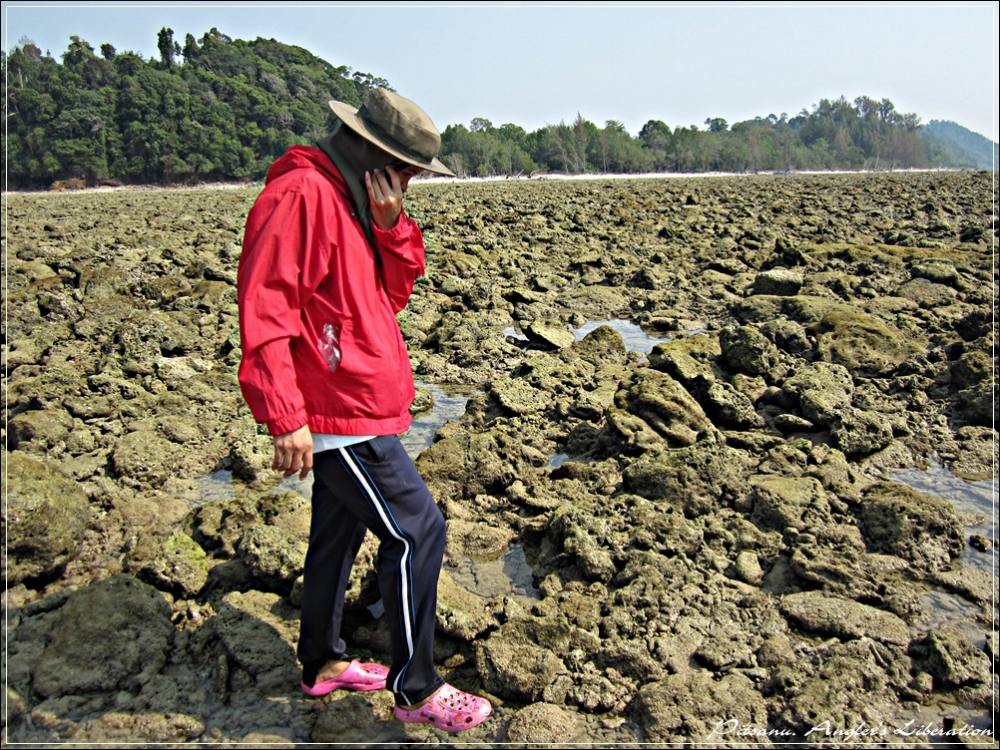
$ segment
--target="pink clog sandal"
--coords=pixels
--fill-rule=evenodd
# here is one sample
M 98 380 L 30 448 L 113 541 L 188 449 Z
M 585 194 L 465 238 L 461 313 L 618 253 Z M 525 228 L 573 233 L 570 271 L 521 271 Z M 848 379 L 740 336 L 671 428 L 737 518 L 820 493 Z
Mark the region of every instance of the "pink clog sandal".
M 477 726 L 486 720 L 492 712 L 492 706 L 487 699 L 460 690 L 445 682 L 423 705 L 413 708 L 397 705 L 393 708 L 395 717 L 401 721 L 409 723 L 430 723 L 434 726 L 450 733 L 457 733 Z
M 360 662 L 354 658 L 345 670 L 335 677 L 322 680 L 317 680 L 313 686 L 308 686 L 304 682 L 300 683 L 302 690 L 311 697 L 318 697 L 326 695 L 337 689 L 344 689 L 364 692 L 385 689 L 389 668 L 377 663 L 369 662 Z

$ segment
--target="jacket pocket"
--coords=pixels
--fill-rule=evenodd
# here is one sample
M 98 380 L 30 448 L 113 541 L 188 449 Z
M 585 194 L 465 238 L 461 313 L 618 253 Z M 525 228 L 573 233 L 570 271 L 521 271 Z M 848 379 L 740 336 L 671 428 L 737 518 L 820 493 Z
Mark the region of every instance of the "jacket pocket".
M 321 356 L 326 363 L 329 372 L 335 372 L 339 367 L 342 357 L 341 339 L 342 327 L 339 322 L 330 320 L 322 323 L 321 332 L 317 339 L 317 347 Z

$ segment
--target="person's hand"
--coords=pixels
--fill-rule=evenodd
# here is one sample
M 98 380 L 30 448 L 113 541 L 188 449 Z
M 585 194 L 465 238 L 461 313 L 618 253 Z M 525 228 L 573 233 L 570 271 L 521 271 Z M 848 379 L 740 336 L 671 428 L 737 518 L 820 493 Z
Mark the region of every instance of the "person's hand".
M 368 193 L 372 221 L 381 229 L 390 231 L 396 224 L 403 207 L 403 196 L 407 189 L 410 179 L 421 171 L 418 167 L 407 165 L 405 168 L 398 170 L 389 165 L 383 170 L 365 171 L 365 182 Z
M 271 469 L 282 471 L 285 478 L 300 470 L 300 479 L 304 480 L 313 466 L 313 443 L 308 425 L 303 426 L 294 431 L 278 436 L 274 436 L 274 458 Z

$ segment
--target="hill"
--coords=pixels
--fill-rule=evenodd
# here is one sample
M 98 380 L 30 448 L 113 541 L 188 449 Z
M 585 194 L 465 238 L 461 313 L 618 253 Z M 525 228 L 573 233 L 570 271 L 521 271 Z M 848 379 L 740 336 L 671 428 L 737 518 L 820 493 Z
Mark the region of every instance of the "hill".
M 118 53 L 111 44 L 102 44 L 99 56 L 88 42 L 73 36 L 60 64 L 29 42 L 6 55 L 8 128 L 5 150 L 11 187 L 46 187 L 55 179 L 77 177 L 91 185 L 108 179 L 134 183 L 157 183 L 260 178 L 273 158 L 294 143 L 310 142 L 330 128 L 332 113 L 326 105 L 328 97 L 359 104 L 368 87 L 389 85 L 385 80 L 341 66 L 333 66 L 304 49 L 268 39 L 234 40 L 213 28 L 198 40 L 188 34 L 182 47 L 167 28 L 160 31 L 161 60 L 145 60 L 133 52 Z
M 998 145 L 985 137 L 951 121 L 932 120 L 921 128 L 921 134 L 927 142 L 932 163 L 939 163 L 943 165 L 969 167 L 985 169 L 996 169 L 998 162 Z

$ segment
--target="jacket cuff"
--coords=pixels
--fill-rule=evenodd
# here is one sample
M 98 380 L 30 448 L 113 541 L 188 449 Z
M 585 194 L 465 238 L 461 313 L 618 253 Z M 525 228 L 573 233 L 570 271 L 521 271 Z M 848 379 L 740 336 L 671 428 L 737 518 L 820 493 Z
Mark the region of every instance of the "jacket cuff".
M 279 436 L 294 431 L 308 423 L 307 411 L 303 408 L 291 414 L 278 418 L 266 421 L 271 436 Z
M 373 221 L 371 227 L 374 235 L 381 245 L 386 240 L 397 243 L 406 239 L 412 231 L 412 219 L 401 211 L 396 223 L 391 229 L 385 230 L 379 227 Z

